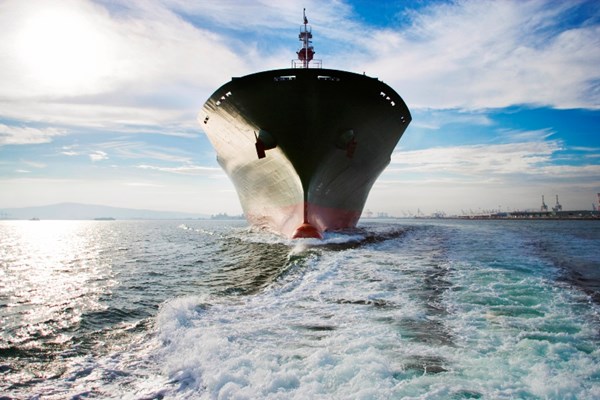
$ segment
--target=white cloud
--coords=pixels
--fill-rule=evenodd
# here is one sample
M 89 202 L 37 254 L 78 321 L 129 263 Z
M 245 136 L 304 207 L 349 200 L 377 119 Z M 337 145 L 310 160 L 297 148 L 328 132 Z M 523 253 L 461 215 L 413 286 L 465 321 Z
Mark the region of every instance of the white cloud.
M 504 138 L 508 139 L 512 142 L 524 142 L 539 141 L 543 141 L 555 134 L 555 131 L 549 128 L 533 130 L 527 130 L 527 131 L 511 129 L 511 130 L 506 129 L 502 129 L 499 131 L 499 135 Z
M 152 170 L 170 173 L 189 175 L 204 175 L 209 174 L 224 175 L 222 168 L 200 166 L 194 165 L 187 165 L 175 167 L 162 167 L 143 164 L 137 166 L 137 168 L 149 170 Z
M 478 111 L 472 112 L 468 112 L 464 110 L 456 109 L 436 109 L 411 107 L 412 120 L 410 126 L 412 128 L 421 128 L 433 130 L 438 130 L 446 125 L 453 124 L 459 124 L 485 126 L 489 126 L 493 124 L 492 120 L 483 112 Z
M 289 2 L 189 2 L 178 0 L 147 2 L 59 0 L 54 2 L 6 0 L 0 4 L 0 117 L 65 125 L 110 128 L 118 131 L 141 126 L 151 133 L 187 135 L 190 128 L 198 129 L 195 117 L 203 102 L 214 89 L 234 76 L 269 68 L 285 67 L 295 48 L 283 49 L 287 42 L 272 39 L 284 32 L 289 35 L 292 47 L 303 6 L 309 10 L 309 19 L 328 48 L 337 50 L 328 54 L 325 64 L 378 76 L 397 89 L 412 109 L 477 109 L 527 103 L 566 107 L 600 108 L 599 94 L 590 82 L 600 80 L 600 26 L 591 22 L 563 32 L 554 24 L 578 3 L 546 1 L 468 1 L 437 3 L 401 17 L 409 24 L 387 29 L 364 26 L 347 3 Z M 51 57 L 46 48 L 35 52 L 36 34 L 43 43 L 54 34 L 49 27 L 59 25 L 64 39 L 48 43 L 60 57 Z M 472 119 L 478 117 L 485 124 L 485 116 L 462 115 Z M 48 60 L 26 58 L 31 53 Z M 46 69 L 36 69 L 38 65 L 51 65 Z M 256 36 L 249 43 L 246 33 Z M 436 121 L 428 121 L 429 127 L 435 127 Z M 416 126 L 424 121 L 412 121 Z
M 172 147 L 150 145 L 144 142 L 121 140 L 112 141 L 99 143 L 94 146 L 109 150 L 117 156 L 124 159 L 151 159 L 172 162 L 187 163 L 191 162 L 192 156 L 187 149 Z
M 164 187 L 164 185 L 160 184 L 153 183 L 147 182 L 128 182 L 123 184 L 126 186 L 139 187 Z
M 375 211 L 385 211 L 398 216 L 408 213 L 416 214 L 418 208 L 427 215 L 440 209 L 452 214 L 460 214 L 462 210 L 499 209 L 539 209 L 542 194 L 547 194 L 546 198 L 558 194 L 566 210 L 590 209 L 590 204 L 595 201 L 595 193 L 599 191 L 600 165 L 556 165 L 550 162 L 554 153 L 560 149 L 560 145 L 552 141 L 548 143 L 537 142 L 483 146 L 455 146 L 447 148 L 435 148 L 427 150 L 395 153 L 390 167 L 385 170 L 373 187 L 366 208 Z
M 551 160 L 551 155 L 562 148 L 558 141 L 546 141 L 544 142 L 522 142 L 505 144 L 483 145 L 438 147 L 421 150 L 407 151 L 397 151 L 393 153 L 390 170 L 405 173 L 416 173 L 455 174 L 470 177 L 483 177 L 487 179 L 507 174 L 538 174 Z
M 600 96 L 589 87 L 600 78 L 600 25 L 591 23 L 575 28 L 561 31 L 560 23 L 571 7 L 578 7 L 578 2 L 532 1 L 481 1 L 477 0 L 432 5 L 420 14 L 411 14 L 411 26 L 404 31 L 389 30 L 372 32 L 369 57 L 360 68 L 380 76 L 398 90 L 411 107 L 449 108 L 488 108 L 522 104 L 548 105 L 559 108 L 600 108 Z
M 56 136 L 61 136 L 67 133 L 64 129 L 52 128 L 35 128 L 24 126 L 11 126 L 3 124 L 0 124 L 0 146 L 5 145 L 36 144 L 51 142 L 52 138 Z
M 420 187 L 438 187 L 452 184 L 465 190 L 465 198 L 471 197 L 467 193 L 472 192 L 476 198 L 477 187 L 502 187 L 508 192 L 519 187 L 556 186 L 585 187 L 592 191 L 596 190 L 600 173 L 600 166 L 591 164 L 575 165 L 553 165 L 555 153 L 563 148 L 558 141 L 548 141 L 546 142 L 529 142 L 494 145 L 488 145 L 440 147 L 416 151 L 398 151 L 394 153 L 390 167 L 384 172 L 375 188 L 403 187 L 409 182 Z
M 161 3 L 172 9 L 213 21 L 221 27 L 241 31 L 250 29 L 257 31 L 275 30 L 280 31 L 289 31 L 290 27 L 300 26 L 302 22 L 302 10 L 306 7 L 306 14 L 310 24 L 319 26 L 319 32 L 337 32 L 339 37 L 340 23 L 345 24 L 351 12 L 351 7 L 342 1 L 324 2 L 317 0 L 290 0 L 275 2 L 271 0 L 237 1 L 192 2 L 185 0 L 161 0 Z
M 121 100 L 85 98 L 79 100 L 73 99 L 69 102 L 58 100 L 32 100 L 28 101 L 18 100 L 10 100 L 2 101 L 0 95 L 0 118 L 2 117 L 24 121 L 31 121 L 90 128 L 98 128 L 116 130 L 127 132 L 132 130 L 131 126 L 139 128 L 138 132 L 154 128 L 149 133 L 169 134 L 174 131 L 186 128 L 192 128 L 199 129 L 196 121 L 196 117 L 204 97 L 199 95 L 193 107 L 185 106 L 180 109 L 167 107 L 163 108 L 151 105 L 145 104 L 140 99 L 140 104 L 118 104 Z M 125 97 L 131 94 L 123 93 Z
M 105 160 L 109 158 L 107 153 L 102 151 L 95 151 L 91 153 L 90 152 L 89 156 L 91 160 L 95 162 Z
M 591 183 L 591 187 L 599 187 L 600 177 L 600 165 L 596 164 L 582 165 L 548 165 L 541 168 L 538 174 L 546 175 L 548 177 L 556 180 L 563 179 L 571 179 L 576 178 L 580 181 L 585 181 L 581 178 L 591 178 L 592 180 L 587 182 Z
M 197 126 L 195 115 L 211 91 L 246 67 L 242 56 L 229 49 L 222 38 L 206 30 L 195 27 L 156 2 L 153 7 L 144 7 L 144 2 L 135 3 L 128 13 L 111 12 L 97 4 L 83 0 L 61 0 L 50 3 L 40 0 L 23 1 L 9 0 L 0 4 L 0 34 L 3 38 L 0 44 L 0 117 L 22 120 L 31 120 L 89 127 L 121 127 L 131 125 L 154 126 L 175 125 L 175 134 L 183 134 L 176 128 L 182 124 Z M 46 43 L 46 37 L 54 35 L 53 30 L 64 31 L 63 39 Z M 78 37 L 95 39 L 85 46 Z M 52 49 L 36 48 L 42 42 Z
M 111 29 L 106 23 L 108 12 L 90 2 L 74 0 L 64 0 L 51 3 L 39 0 L 23 1 L 9 0 L 0 4 L 0 32 L 4 39 L 0 45 L 0 51 L 4 56 L 0 61 L 0 82 L 3 88 L 2 97 L 9 99 L 67 95 L 95 93 L 100 82 L 108 84 L 107 78 L 114 74 L 115 70 L 111 64 L 117 54 L 112 54 Z
M 83 145 L 62 146 L 60 154 L 71 157 L 88 154 L 93 161 L 98 161 L 108 159 L 108 154 L 110 153 L 112 160 L 150 159 L 178 163 L 190 164 L 194 157 L 189 148 L 183 148 L 172 146 L 160 146 L 141 141 L 130 140 L 127 136 L 110 141 L 105 141 L 83 146 Z
M 12 98 L 48 96 L 54 98 L 58 97 L 132 90 L 141 93 L 176 89 L 178 85 L 192 85 L 196 88 L 223 77 L 240 66 L 240 59 L 222 43 L 221 38 L 207 31 L 194 27 L 158 3 L 151 7 L 144 7 L 144 3 L 137 3 L 131 12 L 121 15 L 109 13 L 106 8 L 86 0 L 61 0 L 50 3 L 40 0 L 21 1 L 8 0 L 0 8 L 0 31 L 5 39 L 2 50 L 7 56 L 0 65 L 4 96 Z M 62 63 L 53 68 L 54 75 L 39 75 L 33 61 Z M 35 53 L 37 49 L 46 58 L 38 60 L 24 59 L 23 52 Z M 63 76 L 65 67 L 71 75 L 85 73 L 83 77 Z M 52 37 L 57 30 L 64 31 L 64 35 L 57 38 Z M 42 48 L 43 44 L 53 47 L 54 54 Z M 88 41 L 86 46 L 78 40 L 81 36 Z M 22 36 L 32 36 L 31 40 L 23 41 Z
M 44 163 L 42 163 L 37 161 L 21 160 L 21 164 L 22 163 L 30 167 L 40 169 L 46 168 L 48 166 Z

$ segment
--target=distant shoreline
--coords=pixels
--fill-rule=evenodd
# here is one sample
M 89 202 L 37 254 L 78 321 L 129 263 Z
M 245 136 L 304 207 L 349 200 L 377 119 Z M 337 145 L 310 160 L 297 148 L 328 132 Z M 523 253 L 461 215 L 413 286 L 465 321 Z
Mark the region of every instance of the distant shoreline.
M 570 211 L 521 211 L 502 213 L 497 213 L 486 215 L 460 216 L 461 219 L 497 219 L 520 220 L 595 220 L 600 219 L 600 211 L 578 210 L 572 210 Z

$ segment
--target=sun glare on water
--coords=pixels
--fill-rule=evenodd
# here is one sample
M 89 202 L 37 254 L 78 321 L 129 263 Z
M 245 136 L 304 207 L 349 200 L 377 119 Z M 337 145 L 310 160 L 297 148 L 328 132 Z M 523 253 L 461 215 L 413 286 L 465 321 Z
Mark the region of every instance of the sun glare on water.
M 75 9 L 57 7 L 36 10 L 28 17 L 23 25 L 17 40 L 17 48 L 24 68 L 23 72 L 36 84 L 41 91 L 52 91 L 52 94 L 74 94 L 93 91 L 101 79 L 110 73 L 111 63 L 111 53 L 108 39 L 103 33 L 102 27 L 98 20 Z

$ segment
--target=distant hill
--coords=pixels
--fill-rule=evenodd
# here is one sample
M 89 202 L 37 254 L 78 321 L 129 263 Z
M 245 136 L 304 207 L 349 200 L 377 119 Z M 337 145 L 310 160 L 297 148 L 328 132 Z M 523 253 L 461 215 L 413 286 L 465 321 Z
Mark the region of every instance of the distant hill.
M 209 218 L 208 215 L 177 212 L 122 208 L 97 205 L 93 205 L 74 203 L 61 203 L 46 206 L 15 208 L 0 209 L 0 218 L 7 219 L 30 219 L 35 218 L 53 220 L 90 220 L 98 218 L 131 219 L 188 219 Z

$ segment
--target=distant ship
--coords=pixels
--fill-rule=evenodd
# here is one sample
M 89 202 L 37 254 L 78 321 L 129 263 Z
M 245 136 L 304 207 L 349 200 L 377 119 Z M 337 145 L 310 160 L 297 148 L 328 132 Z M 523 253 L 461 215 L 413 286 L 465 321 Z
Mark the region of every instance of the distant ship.
M 299 36 L 302 46 L 289 69 L 270 70 L 233 79 L 215 91 L 205 103 L 198 118 L 217 153 L 217 160 L 234 184 L 247 220 L 251 224 L 291 238 L 322 238 L 324 231 L 336 231 L 355 227 L 374 182 L 390 161 L 391 154 L 411 120 L 410 112 L 401 97 L 390 87 L 376 78 L 340 70 L 324 69 L 320 60 L 313 59 L 312 32 L 305 14 Z

